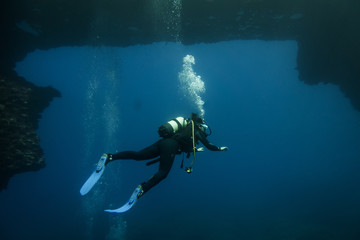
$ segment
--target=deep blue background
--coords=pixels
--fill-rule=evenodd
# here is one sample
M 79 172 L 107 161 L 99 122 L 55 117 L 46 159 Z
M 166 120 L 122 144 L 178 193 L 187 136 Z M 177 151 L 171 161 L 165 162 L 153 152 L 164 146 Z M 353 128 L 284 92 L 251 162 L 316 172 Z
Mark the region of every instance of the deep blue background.
M 53 86 L 61 91 L 62 97 L 53 101 L 43 114 L 38 131 L 48 167 L 37 172 L 17 175 L 10 182 L 7 190 L 0 192 L 0 239 L 218 239 L 359 239 L 360 209 L 360 174 L 360 114 L 334 85 L 306 85 L 299 81 L 296 66 L 297 42 L 232 41 L 220 43 L 188 46 L 172 43 L 160 43 L 122 48 L 62 48 L 31 53 L 15 68 L 19 75 L 40 86 Z M 205 103 L 205 118 L 214 132 L 208 139 L 216 145 L 230 147 L 228 152 L 206 152 L 197 154 L 193 175 L 188 175 L 180 168 L 181 156 L 177 157 L 169 177 L 145 195 L 132 210 L 124 214 L 107 214 L 103 209 L 120 207 L 127 199 L 135 187 L 156 172 L 157 165 L 146 167 L 145 163 L 130 161 L 115 162 L 108 166 L 100 182 L 87 196 L 81 197 L 78 190 L 91 172 L 102 153 L 126 150 L 138 150 L 158 140 L 157 128 L 169 119 L 182 115 L 189 116 L 195 109 L 180 90 L 178 74 L 182 69 L 182 60 L 188 54 L 194 55 L 196 62 L 194 69 L 205 83 L 206 93 L 201 96 Z

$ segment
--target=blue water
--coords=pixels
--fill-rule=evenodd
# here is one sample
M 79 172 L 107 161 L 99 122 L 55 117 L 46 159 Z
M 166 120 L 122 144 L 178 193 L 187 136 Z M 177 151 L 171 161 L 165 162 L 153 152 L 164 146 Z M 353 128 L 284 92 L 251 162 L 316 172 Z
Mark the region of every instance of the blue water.
M 132 240 L 145 239 L 311 239 L 360 239 L 360 193 L 359 189 L 360 177 L 360 111 L 355 111 L 336 85 L 308 86 L 299 80 L 296 68 L 297 46 L 296 41 L 233 41 L 213 44 L 202 44 L 189 46 L 173 43 L 160 43 L 122 48 L 98 47 L 67 47 L 31 53 L 15 67 L 19 75 L 40 86 L 53 86 L 62 92 L 62 98 L 56 98 L 44 112 L 38 130 L 46 160 L 47 167 L 39 171 L 16 175 L 10 181 L 7 190 L 0 192 L 0 239 L 128 239 Z M 181 156 L 177 157 L 168 177 L 139 200 L 136 206 L 125 214 L 110 214 L 102 211 L 108 208 L 116 208 L 124 204 L 135 187 L 156 173 L 157 165 L 146 167 L 144 162 L 118 161 L 108 165 L 102 179 L 88 195 L 81 197 L 78 190 L 93 170 L 102 153 L 126 150 L 139 150 L 158 140 L 157 128 L 170 119 L 181 115 L 188 116 L 196 109 L 189 98 L 180 90 L 178 75 L 182 70 L 183 59 L 188 53 L 195 57 L 196 63 L 193 67 L 204 83 L 207 91 L 200 96 L 204 102 L 205 118 L 214 132 L 208 139 L 216 145 L 230 147 L 228 152 L 206 152 L 197 154 L 193 172 L 190 176 L 180 169 Z

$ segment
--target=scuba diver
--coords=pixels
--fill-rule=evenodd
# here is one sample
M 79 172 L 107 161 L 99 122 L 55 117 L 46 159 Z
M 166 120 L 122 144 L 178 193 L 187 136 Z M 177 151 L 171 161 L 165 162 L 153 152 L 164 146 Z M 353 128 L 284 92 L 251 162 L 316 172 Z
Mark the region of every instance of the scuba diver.
M 192 152 L 193 154 L 193 160 L 190 167 L 186 168 L 187 173 L 192 173 L 192 168 L 195 158 L 195 152 L 202 151 L 205 149 L 195 147 L 200 142 L 208 149 L 212 151 L 225 151 L 229 149 L 226 147 L 219 147 L 214 145 L 207 140 L 207 138 L 211 133 L 211 129 L 206 124 L 203 118 L 192 112 L 191 118 L 187 119 L 180 117 L 173 119 L 159 127 L 158 134 L 163 138 L 140 151 L 122 151 L 114 154 L 108 153 L 104 153 L 100 159 L 93 174 L 97 180 L 91 180 L 91 176 L 89 179 L 84 185 L 80 192 L 83 195 L 87 193 L 97 181 L 100 177 L 106 165 L 114 161 L 119 160 L 131 159 L 137 161 L 150 160 L 156 158 L 158 158 L 147 163 L 148 166 L 159 161 L 159 171 L 147 181 L 141 184 L 136 188 L 127 204 L 125 204 L 122 208 L 115 210 L 104 210 L 110 212 L 124 212 L 131 208 L 135 201 L 142 196 L 153 187 L 166 178 L 170 171 L 176 155 L 183 153 L 186 153 L 188 158 Z M 183 167 L 183 161 L 180 166 Z M 87 182 L 92 181 L 92 183 Z

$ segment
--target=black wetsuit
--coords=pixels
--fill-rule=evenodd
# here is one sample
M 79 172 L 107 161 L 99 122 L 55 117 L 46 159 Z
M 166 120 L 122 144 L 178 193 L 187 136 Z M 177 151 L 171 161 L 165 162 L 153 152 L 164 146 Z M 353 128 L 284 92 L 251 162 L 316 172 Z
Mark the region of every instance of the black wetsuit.
M 139 161 L 152 159 L 157 157 L 161 157 L 159 159 L 160 163 L 158 172 L 154 175 L 146 182 L 142 184 L 143 189 L 144 193 L 146 192 L 157 184 L 162 180 L 165 179 L 170 171 L 174 161 L 175 155 L 184 152 L 192 152 L 193 150 L 192 136 L 191 125 L 190 125 L 180 133 L 176 134 L 172 137 L 162 139 L 140 151 L 123 151 L 112 155 L 112 160 L 127 159 L 131 159 Z M 210 143 L 207 139 L 205 134 L 199 128 L 195 127 L 195 140 L 196 144 L 199 140 L 207 149 L 214 151 L 220 151 L 220 148 Z

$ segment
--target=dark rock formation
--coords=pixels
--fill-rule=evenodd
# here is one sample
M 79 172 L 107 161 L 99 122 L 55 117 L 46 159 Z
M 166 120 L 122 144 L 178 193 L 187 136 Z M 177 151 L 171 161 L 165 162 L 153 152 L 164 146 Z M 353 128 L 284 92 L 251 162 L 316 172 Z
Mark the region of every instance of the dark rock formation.
M 10 177 L 18 173 L 37 170 L 45 166 L 43 156 L 43 152 L 39 144 L 39 138 L 35 131 L 37 128 L 38 120 L 41 116 L 41 112 L 46 108 L 53 97 L 60 97 L 60 93 L 56 90 L 50 87 L 38 87 L 13 74 L 10 81 L 8 77 L 0 77 L 0 157 L 0 189 L 5 188 Z
M 346 96 L 357 110 L 360 110 L 360 34 L 358 30 L 360 26 L 360 1 L 353 0 L 339 1 L 327 1 L 327 4 L 321 4 L 322 1 L 313 1 L 312 7 L 308 9 L 308 18 L 304 22 L 304 26 L 298 38 L 299 47 L 298 56 L 298 67 L 301 80 L 308 84 L 331 83 L 339 86 Z
M 176 0 L 172 1 L 152 0 L 81 0 L 73 1 L 55 0 L 49 1 L 27 0 L 5 0 L 0 3 L 2 44 L 0 45 L 1 53 L 0 75 L 6 77 L 7 81 L 14 81 L 11 72 L 16 62 L 22 60 L 26 54 L 37 49 L 48 49 L 63 46 L 103 45 L 116 46 L 151 43 L 157 41 L 180 41 L 184 44 L 191 44 L 203 42 L 213 42 L 240 39 L 279 40 L 297 40 L 299 45 L 298 64 L 300 79 L 308 84 L 331 83 L 338 85 L 356 108 L 360 111 L 360 78 L 360 32 L 358 31 L 360 23 L 360 1 L 356 0 L 252 0 Z M 32 122 L 31 126 L 36 127 L 36 123 Z

